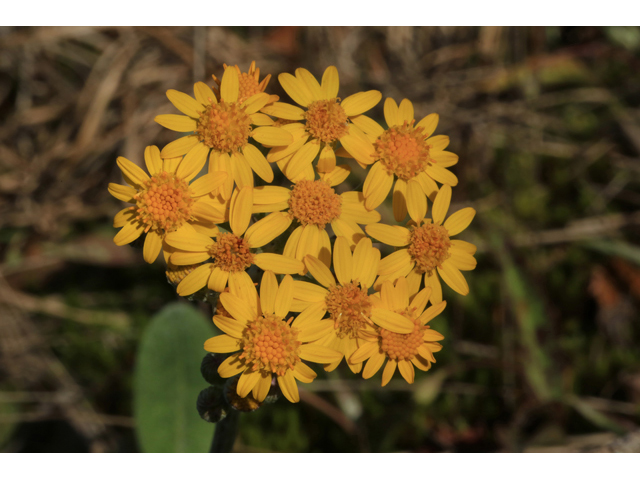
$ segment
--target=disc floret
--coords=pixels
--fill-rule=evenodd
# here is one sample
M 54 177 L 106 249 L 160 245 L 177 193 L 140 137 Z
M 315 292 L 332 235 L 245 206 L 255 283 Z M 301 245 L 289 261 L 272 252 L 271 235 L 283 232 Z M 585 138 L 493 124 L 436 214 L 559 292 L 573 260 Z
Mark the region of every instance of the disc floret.
M 410 242 L 408 251 L 413 261 L 415 261 L 421 272 L 429 274 L 442 265 L 450 256 L 449 250 L 451 246 L 451 242 L 448 231 L 444 226 L 431 223 L 427 223 L 419 227 L 414 228 L 410 234 Z
M 238 102 L 222 102 L 207 105 L 201 113 L 197 123 L 196 133 L 199 139 L 204 145 L 217 151 L 228 153 L 239 151 L 248 144 L 248 140 L 251 132 L 251 117 L 245 112 L 245 108 L 240 106 Z
M 152 230 L 162 233 L 172 232 L 191 219 L 191 208 L 194 202 L 187 183 L 184 179 L 178 178 L 174 173 L 162 172 L 153 176 L 142 185 L 142 189 L 133 197 L 137 204 L 130 208 L 135 210 L 137 214 L 136 218 L 145 225 L 145 232 Z
M 359 282 L 354 280 L 344 285 L 335 285 L 329 287 L 329 292 L 325 299 L 326 306 L 331 318 L 334 322 L 334 327 L 336 335 L 340 338 L 347 336 L 349 338 L 357 338 L 359 333 L 368 324 L 366 319 L 370 317 L 372 305 L 366 290 L 360 286 Z
M 348 117 L 344 109 L 338 102 L 339 98 L 334 98 L 327 100 L 318 100 L 311 103 L 304 115 L 306 122 L 306 130 L 315 138 L 320 140 L 325 143 L 331 143 L 337 140 L 343 136 L 348 132 Z
M 405 360 L 410 362 L 418 353 L 418 348 L 424 344 L 424 331 L 429 327 L 421 325 L 418 318 L 412 319 L 410 313 L 403 315 L 411 319 L 414 323 L 414 329 L 411 333 L 405 334 L 394 333 L 385 329 L 380 329 L 380 349 L 386 356 L 392 360 L 399 361 Z
M 240 356 L 253 371 L 267 371 L 280 376 L 285 375 L 288 370 L 293 370 L 300 359 L 297 352 L 301 343 L 297 340 L 298 330 L 290 326 L 291 321 L 285 323 L 282 318 L 272 314 L 263 314 L 247 324 L 242 336 L 243 352 Z
M 423 127 L 413 127 L 415 120 L 406 121 L 401 125 L 392 126 L 379 136 L 374 145 L 374 158 L 381 161 L 386 170 L 391 174 L 395 174 L 399 178 L 406 180 L 413 178 L 426 169 L 429 163 L 433 161 L 429 154 L 430 146 L 424 141 L 429 137 L 423 133 Z
M 225 271 L 232 272 L 244 271 L 252 265 L 254 256 L 247 241 L 243 238 L 231 233 L 223 233 L 218 238 L 216 242 L 208 248 L 208 252 L 217 267 Z
M 339 217 L 341 213 L 341 208 L 342 200 L 328 184 L 321 180 L 312 181 L 310 180 L 302 180 L 293 187 L 289 201 L 290 213 L 296 219 L 304 226 L 309 225 L 315 225 L 320 228 L 324 228 L 326 224 Z

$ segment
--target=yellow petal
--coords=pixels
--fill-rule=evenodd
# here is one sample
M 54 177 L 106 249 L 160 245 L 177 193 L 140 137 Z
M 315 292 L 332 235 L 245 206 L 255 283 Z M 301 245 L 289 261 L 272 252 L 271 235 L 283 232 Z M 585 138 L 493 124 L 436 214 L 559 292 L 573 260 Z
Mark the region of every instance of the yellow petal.
M 422 313 L 419 318 L 419 323 L 423 326 L 430 322 L 434 318 L 441 313 L 445 309 L 447 302 L 445 301 L 441 301 L 434 304 Z
M 126 223 L 116 235 L 114 238 L 114 243 L 119 246 L 122 246 L 130 243 L 140 237 L 144 230 L 145 226 L 136 220 Z
M 408 245 L 410 240 L 410 232 L 407 228 L 397 225 L 388 225 L 380 223 L 365 226 L 367 234 L 383 243 L 393 246 L 400 247 Z
M 379 346 L 377 341 L 373 342 L 366 342 L 357 349 L 347 360 L 351 363 L 360 363 L 366 360 L 372 356 L 375 352 L 376 354 L 379 350 Z
M 300 260 L 282 255 L 270 253 L 262 253 L 254 255 L 254 263 L 261 269 L 265 271 L 270 270 L 278 274 L 298 274 L 303 270 L 304 266 Z
M 237 320 L 241 322 L 251 321 L 255 319 L 255 314 L 248 303 L 242 299 L 241 299 L 230 293 L 222 292 L 220 295 L 220 300 L 224 308 Z
M 372 308 L 371 315 L 371 320 L 377 325 L 385 329 L 393 332 L 405 334 L 413 331 L 414 327 L 414 323 L 406 317 L 398 313 L 388 310 L 380 308 Z
M 408 212 L 407 207 L 407 182 L 402 179 L 397 179 L 393 190 L 392 201 L 392 206 L 393 210 L 394 218 L 397 222 L 403 222 Z
M 154 118 L 154 121 L 164 127 L 177 132 L 192 132 L 196 130 L 197 126 L 196 121 L 192 118 L 184 115 L 166 114 L 158 115 Z
M 240 236 L 246 231 L 251 219 L 251 211 L 253 203 L 252 193 L 253 189 L 250 187 L 243 187 L 235 194 L 232 197 L 230 209 L 230 226 L 232 231 L 235 235 Z
M 274 124 L 274 120 L 270 117 L 262 113 L 255 113 L 250 115 L 251 123 L 252 125 L 261 126 L 273 126 Z
M 387 362 L 383 371 L 382 378 L 382 385 L 383 387 L 387 385 L 391 379 L 396 370 L 396 368 L 398 364 L 395 360 L 389 359 Z
M 442 287 L 438 276 L 435 271 L 430 275 L 424 273 L 424 281 L 425 287 L 431 287 L 432 291 L 431 295 L 430 300 L 432 304 L 437 304 L 442 302 Z
M 317 302 L 309 305 L 297 316 L 293 323 L 294 328 L 302 329 L 308 326 L 320 321 L 327 311 L 324 302 Z
M 450 201 L 452 196 L 452 188 L 448 185 L 443 185 L 436 197 L 433 205 L 432 212 L 432 217 L 435 225 L 441 225 L 445 218 L 450 205 Z
M 239 93 L 239 79 L 237 70 L 234 68 L 226 68 L 221 81 L 220 92 L 221 97 L 224 102 L 237 102 Z
M 304 229 L 303 225 L 295 228 L 287 240 L 283 251 L 283 255 L 291 258 L 295 258 L 298 248 L 300 238 Z
M 249 165 L 256 174 L 267 183 L 271 183 L 274 177 L 272 168 L 264 156 L 255 146 L 249 144 L 244 147 L 242 152 Z
M 304 262 L 310 272 L 316 280 L 324 286 L 328 288 L 336 285 L 335 280 L 333 275 L 327 266 L 317 258 L 311 255 L 306 255 L 304 258 Z
M 219 335 L 209 339 L 205 343 L 203 348 L 207 351 L 217 353 L 232 353 L 238 351 L 240 348 L 240 346 L 237 338 L 234 338 L 228 335 Z
M 204 105 L 213 104 L 217 103 L 216 97 L 210 87 L 203 82 L 200 81 L 194 84 L 194 94 L 197 101 Z
M 304 227 L 298 243 L 298 248 L 296 252 L 295 258 L 302 259 L 307 255 L 316 256 L 319 249 L 319 236 L 320 229 L 314 225 L 306 225 Z
M 420 183 L 420 185 L 423 191 L 428 198 L 433 201 L 439 190 L 436 182 L 428 175 L 423 171 L 418 175 L 414 178 Z
M 276 296 L 278 291 L 278 287 L 277 280 L 274 273 L 271 271 L 265 271 L 262 277 L 260 288 L 260 302 L 263 313 L 274 314 Z
M 313 303 L 322 302 L 328 293 L 326 289 L 320 286 L 304 281 L 294 281 L 293 288 L 293 298 L 307 302 Z
M 132 162 L 125 158 L 120 156 L 116 161 L 123 174 L 127 178 L 134 182 L 134 184 L 142 187 L 150 178 L 141 168 Z
M 426 167 L 425 173 L 432 178 L 440 183 L 449 185 L 453 187 L 457 185 L 458 181 L 457 177 L 453 173 L 446 169 L 437 165 L 431 164 Z
M 378 90 L 371 90 L 364 92 L 360 92 L 352 95 L 343 100 L 341 104 L 347 116 L 353 116 L 362 114 L 372 108 L 380 102 L 382 95 Z
M 252 248 L 258 248 L 263 246 L 270 242 L 287 230 L 293 220 L 286 212 L 274 212 L 255 223 L 248 228 L 244 236 L 245 240 L 249 243 Z
M 300 148 L 294 155 L 288 164 L 285 172 L 289 179 L 293 179 L 302 172 L 307 166 L 311 164 L 320 151 L 320 147 L 319 143 L 313 142 L 309 142 Z
M 284 318 L 289 313 L 292 300 L 293 292 L 293 278 L 289 275 L 285 275 L 278 289 L 275 300 L 275 314 L 280 317 Z
M 162 237 L 155 231 L 149 231 L 146 236 L 143 249 L 143 256 L 144 260 L 148 263 L 153 263 L 158 256 L 162 248 Z
M 366 364 L 363 370 L 363 378 L 366 379 L 370 378 L 378 372 L 385 360 L 386 356 L 377 352 L 375 352 L 369 359 Z
M 190 150 L 184 157 L 180 163 L 175 173 L 178 178 L 181 178 L 188 182 L 196 176 L 202 169 L 206 163 L 209 152 L 209 148 L 200 142 Z
M 221 292 L 225 290 L 227 286 L 228 281 L 230 274 L 228 271 L 220 269 L 219 267 L 213 268 L 207 284 L 208 288 L 216 292 Z
M 314 76 L 307 70 L 303 68 L 299 68 L 295 70 L 295 74 L 296 78 L 300 80 L 304 85 L 310 94 L 310 98 L 312 102 L 320 100 L 323 98 L 323 94 L 320 85 Z
M 427 202 L 426 197 L 419 183 L 415 180 L 411 179 L 407 185 L 407 209 L 411 218 L 417 223 L 423 220 L 426 215 L 427 209 Z
M 377 138 L 385 131 L 376 121 L 365 115 L 358 115 L 350 118 L 351 122 L 367 134 Z
M 300 398 L 299 395 L 299 391 L 295 379 L 294 375 L 292 370 L 287 370 L 285 375 L 277 375 L 277 381 L 279 386 L 283 394 L 290 402 L 295 403 L 299 402 Z
M 334 170 L 336 166 L 336 157 L 333 148 L 329 145 L 325 145 L 320 153 L 320 156 L 317 165 L 317 169 L 318 173 L 326 173 L 330 172 Z
M 172 264 L 177 266 L 186 265 L 193 265 L 209 260 L 210 258 L 209 254 L 205 252 L 176 252 L 171 255 L 170 260 Z
M 414 383 L 415 375 L 415 371 L 413 366 L 409 361 L 403 360 L 398 362 L 398 369 L 405 380 L 410 384 Z
M 312 101 L 310 93 L 302 81 L 288 73 L 280 73 L 278 78 L 281 85 L 286 92 L 295 102 L 304 107 L 307 107 Z
M 247 368 L 245 364 L 239 358 L 239 353 L 232 355 L 225 360 L 218 368 L 218 374 L 223 378 L 229 378 L 237 375 L 242 372 Z
M 425 342 L 433 342 L 441 340 L 445 338 L 442 334 L 432 329 L 427 329 L 424 334 L 423 338 Z
M 239 378 L 236 390 L 238 395 L 242 398 L 246 397 L 253 389 L 260 379 L 262 374 L 259 370 L 254 371 L 246 370 Z
M 265 106 L 262 110 L 262 112 L 268 115 L 271 115 L 278 118 L 295 121 L 304 119 L 304 110 L 296 106 L 290 104 L 279 102 L 273 102 L 275 103 Z
M 412 259 L 406 248 L 395 252 L 381 259 L 378 270 L 378 275 L 390 275 L 403 269 L 408 265 L 415 263 Z
M 318 247 L 317 258 L 327 266 L 329 267 L 331 264 L 331 242 L 328 235 L 326 229 L 320 231 L 319 242 Z
M 252 279 L 246 271 L 238 271 L 234 272 L 229 272 L 229 291 L 235 296 L 244 300 L 249 304 L 251 309 L 256 316 L 261 314 L 258 304 L 259 299 L 257 290 Z
M 326 182 L 332 187 L 340 184 L 346 180 L 352 169 L 347 165 L 337 165 L 332 171 L 320 175 L 322 179 Z
M 462 295 L 467 295 L 469 292 L 469 287 L 462 273 L 448 261 L 444 261 L 442 266 L 437 268 L 438 272 L 442 278 L 453 290 Z
M 136 195 L 137 191 L 136 189 L 130 186 L 113 183 L 109 183 L 108 188 L 109 193 L 116 198 L 123 201 L 130 203 L 136 203 L 136 201 L 133 197 Z
M 365 204 L 367 209 L 372 210 L 379 206 L 386 198 L 393 184 L 394 176 L 388 173 L 381 162 L 376 162 L 371 168 L 364 182 L 363 191 L 365 198 Z
M 299 356 L 304 360 L 322 364 L 332 362 L 342 358 L 342 354 L 330 348 L 316 344 L 304 344 L 299 347 Z
M 450 140 L 448 136 L 444 135 L 439 135 L 428 138 L 425 143 L 430 146 L 433 151 L 440 151 L 445 149 L 449 144 Z
M 400 104 L 398 113 L 400 122 L 405 122 L 410 123 L 414 118 L 414 109 L 412 103 L 407 99 L 403 99 Z
M 160 152 L 157 146 L 153 145 L 154 146 L 147 146 L 144 153 L 145 163 L 148 171 L 152 175 L 162 172 L 163 162 L 161 157 Z
M 452 239 L 451 242 L 453 248 L 459 249 L 464 251 L 470 254 L 470 255 L 474 255 L 477 251 L 477 247 L 474 245 L 468 242 L 461 240 L 456 239 Z
M 362 164 L 369 165 L 375 161 L 375 150 L 373 144 L 365 138 L 352 134 L 347 134 L 340 138 L 340 142 L 343 148 L 355 159 Z
M 341 214 L 339 218 L 354 223 L 367 225 L 376 223 L 380 221 L 381 217 L 380 213 L 375 210 L 367 210 L 364 204 L 364 195 L 360 192 L 345 192 L 341 195 L 342 201 Z M 354 201 L 355 197 L 359 200 Z
M 199 197 L 211 193 L 221 185 L 223 184 L 227 177 L 227 172 L 218 172 L 216 173 L 210 173 L 202 176 L 190 184 L 189 187 L 192 197 Z
M 128 207 L 121 210 L 114 216 L 113 227 L 116 228 L 122 228 L 126 223 L 130 223 L 134 220 L 136 212 L 130 207 Z
M 426 287 L 418 292 L 411 301 L 410 305 L 410 309 L 413 309 L 418 315 L 422 314 L 427 304 L 431 294 L 431 287 Z
M 325 319 L 327 320 L 317 321 L 312 323 L 308 323 L 305 327 L 301 329 L 298 335 L 297 340 L 301 342 L 314 342 L 325 336 L 330 332 L 334 331 L 334 321 L 331 319 Z
M 453 214 L 445 221 L 444 226 L 448 231 L 450 236 L 454 236 L 463 231 L 467 228 L 475 216 L 476 212 L 474 208 L 468 207 L 462 209 L 458 211 Z
M 401 124 L 398 107 L 394 99 L 390 98 L 385 99 L 384 108 L 384 114 L 385 120 L 389 128 Z
M 205 264 L 198 267 L 184 278 L 177 287 L 177 293 L 181 296 L 188 296 L 198 291 L 206 286 L 212 269 L 212 264 Z
M 346 219 L 339 218 L 332 221 L 331 224 L 333 230 L 336 236 L 342 236 L 346 238 L 349 242 L 350 246 L 355 246 L 361 239 L 365 238 L 365 234 L 363 230 L 354 222 Z
M 373 248 L 371 240 L 368 238 L 364 238 L 357 244 L 353 253 L 353 276 L 355 280 L 359 280 L 367 289 L 371 287 L 377 273 L 380 258 L 380 254 L 379 250 Z
M 268 394 L 271 387 L 272 379 L 272 374 L 263 374 L 258 381 L 252 392 L 255 399 L 259 402 L 263 402 Z
M 213 320 L 214 324 L 222 331 L 226 334 L 236 339 L 241 339 L 243 336 L 243 332 L 246 327 L 247 323 L 242 321 L 237 320 L 226 316 L 218 315 L 214 315 Z M 238 350 L 237 346 L 235 350 Z
M 166 94 L 169 100 L 177 109 L 186 115 L 195 119 L 199 118 L 200 114 L 204 109 L 204 106 L 199 102 L 185 93 L 171 89 L 166 92 Z
M 339 89 L 339 75 L 336 66 L 330 66 L 325 69 L 322 79 L 321 84 L 323 99 L 332 99 L 337 97 Z
M 243 106 L 246 114 L 251 115 L 256 113 L 269 103 L 271 99 L 270 95 L 263 92 L 261 92 L 254 95 L 247 99 L 243 102 Z
M 346 285 L 347 283 L 351 282 L 353 273 L 353 260 L 349 241 L 344 237 L 337 237 L 334 244 L 333 261 L 335 274 L 338 280 L 342 285 Z
M 238 188 L 249 187 L 254 187 L 254 182 L 253 173 L 251 168 L 243 155 L 239 152 L 233 152 L 231 155 L 231 164 L 233 176 Z
M 454 153 L 446 151 L 440 151 L 438 152 L 431 152 L 430 155 L 431 159 L 439 166 L 445 168 L 452 166 L 458 163 L 459 157 Z
M 423 130 L 422 134 L 423 133 L 428 137 L 432 135 L 436 128 L 438 124 L 439 119 L 439 115 L 435 113 L 431 113 L 433 114 L 428 115 L 421 120 L 417 123 L 416 128 L 420 126 Z
M 295 366 L 293 372 L 295 378 L 299 381 L 306 383 L 311 383 L 318 375 L 308 366 L 302 362 L 298 362 Z
M 293 141 L 293 136 L 285 129 L 280 127 L 266 126 L 260 127 L 253 130 L 251 136 L 258 142 L 264 145 L 273 147 L 290 145 Z
M 453 266 L 460 270 L 465 271 L 473 270 L 477 266 L 477 262 L 475 258 L 470 254 L 459 249 L 454 248 L 450 248 L 448 252 L 452 255 L 447 260 L 452 263 Z
M 180 229 L 180 230 L 167 234 L 165 240 L 168 244 L 178 249 L 193 252 L 202 252 L 207 250 L 209 246 L 213 245 L 214 242 L 211 238 L 188 229 Z
M 181 157 L 190 151 L 196 144 L 201 143 L 196 135 L 189 135 L 180 138 L 168 144 L 162 149 L 160 154 L 163 159 Z

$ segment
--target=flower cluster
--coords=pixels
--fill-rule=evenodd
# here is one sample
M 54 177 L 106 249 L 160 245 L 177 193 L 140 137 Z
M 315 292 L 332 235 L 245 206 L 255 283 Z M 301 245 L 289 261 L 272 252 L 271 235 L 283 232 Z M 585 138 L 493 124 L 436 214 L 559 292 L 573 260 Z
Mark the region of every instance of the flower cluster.
M 202 82 L 194 84 L 194 96 L 170 89 L 166 96 L 181 114 L 162 114 L 155 119 L 158 124 L 184 135 L 160 149 L 148 146 L 143 155 L 149 174 L 122 156 L 117 161 L 127 185 L 109 184 L 109 191 L 115 197 L 132 205 L 116 214 L 113 227 L 121 228 L 114 240 L 117 245 L 129 244 L 145 233 L 144 259 L 151 264 L 162 250 L 169 279 L 182 297 L 209 290 L 220 295 L 213 323 L 225 333 L 208 340 L 203 347 L 211 353 L 230 354 L 217 370 L 223 379 L 238 376 L 236 394 L 262 402 L 275 383 L 290 402 L 299 401 L 297 382 L 312 383 L 317 373 L 304 362 L 319 363 L 329 372 L 344 362 L 353 373 L 370 379 L 383 365 L 382 386 L 388 383 L 397 369 L 408 383 L 414 383 L 415 369 L 430 370 L 444 336 L 429 327 L 429 322 L 445 309 L 441 279 L 456 293 L 467 296 L 469 289 L 462 271 L 474 270 L 476 246 L 455 237 L 471 223 L 476 211 L 468 207 L 447 216 L 457 178 L 448 168 L 456 164 L 459 156 L 446 150 L 450 138 L 435 134 L 439 117 L 435 112 L 416 122 L 412 103 L 406 98 L 399 103 L 388 97 L 383 104 L 386 128 L 364 114 L 381 102 L 382 94 L 374 89 L 340 99 L 338 70 L 328 66 L 319 82 L 306 68 L 278 75 L 279 83 L 295 104 L 280 102 L 278 96 L 266 93 L 270 76 L 261 79 L 254 62 L 247 72 L 227 65 L 213 88 Z M 349 191 L 343 184 L 352 171 L 349 163 L 337 163 L 340 157 L 368 171 L 361 191 Z M 383 223 L 377 208 L 390 196 L 395 224 Z M 371 240 L 397 248 L 384 258 Z M 277 174 L 287 185 L 273 185 Z

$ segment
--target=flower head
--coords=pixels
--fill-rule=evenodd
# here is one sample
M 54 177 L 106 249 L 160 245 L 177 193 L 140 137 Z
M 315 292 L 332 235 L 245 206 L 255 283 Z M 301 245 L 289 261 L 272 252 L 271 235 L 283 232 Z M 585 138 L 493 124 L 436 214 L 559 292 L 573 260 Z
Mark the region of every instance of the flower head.
M 121 229 L 113 240 L 118 245 L 125 245 L 137 239 L 142 233 L 146 233 L 144 248 L 144 259 L 149 263 L 154 262 L 161 250 L 168 254 L 171 250 L 164 242 L 166 235 L 175 232 L 198 231 L 218 231 L 214 224 L 224 222 L 224 217 L 220 212 L 206 206 L 209 200 L 208 194 L 218 188 L 225 181 L 227 174 L 223 172 L 205 175 L 193 182 L 190 181 L 201 171 L 205 160 L 192 157 L 181 159 L 161 159 L 159 149 L 155 146 L 150 146 L 145 149 L 145 162 L 150 175 L 146 173 L 137 165 L 123 157 L 118 157 L 117 162 L 128 185 L 109 184 L 109 192 L 118 199 L 133 204 L 119 212 L 114 219 L 114 227 Z
M 284 174 L 292 181 L 305 167 L 310 165 L 319 153 L 318 170 L 323 173 L 331 172 L 336 167 L 336 157 L 334 149 L 338 141 L 349 142 L 352 136 L 350 129 L 353 119 L 374 107 L 381 100 L 381 92 L 374 90 L 356 93 L 341 101 L 338 97 L 339 79 L 337 68 L 330 65 L 324 73 L 320 84 L 307 69 L 297 68 L 294 76 L 288 73 L 281 73 L 278 78 L 283 88 L 296 103 L 303 107 L 277 102 L 264 108 L 263 112 L 283 120 L 302 123 L 291 124 L 287 130 L 293 133 L 294 141 L 288 146 L 275 146 L 267 156 L 270 162 L 277 162 Z
M 298 273 L 304 268 L 302 262 L 291 257 L 270 253 L 256 253 L 255 250 L 265 245 L 286 230 L 290 223 L 285 214 L 275 212 L 250 226 L 253 189 L 248 186 L 234 192 L 231 199 L 229 220 L 231 232 L 217 234 L 215 240 L 206 235 L 194 232 L 176 232 L 167 236 L 167 243 L 175 249 L 170 258 L 171 263 L 175 265 L 190 265 L 202 262 L 206 262 L 196 268 L 181 281 L 177 288 L 177 293 L 182 296 L 190 295 L 205 287 L 221 293 L 233 278 L 251 279 L 245 271 L 254 264 L 264 270 L 271 270 L 279 274 Z
M 351 246 L 355 246 L 365 235 L 359 224 L 365 225 L 380 221 L 381 215 L 375 211 L 369 211 L 365 208 L 363 196 L 360 192 L 351 191 L 337 194 L 333 187 L 344 181 L 349 170 L 338 166 L 331 173 L 323 174 L 320 179 L 314 180 L 313 171 L 309 172 L 309 176 L 300 177 L 291 189 L 274 186 L 258 187 L 254 189 L 254 213 L 265 212 L 285 211 L 291 223 L 295 221 L 299 225 L 289 236 L 284 249 L 285 254 L 301 260 L 307 255 L 318 257 L 328 266 L 330 264 L 331 246 L 326 228 L 330 225 L 335 235 L 345 237 Z
M 363 378 L 367 379 L 373 376 L 387 360 L 382 377 L 382 386 L 388 384 L 397 367 L 405 380 L 410 384 L 414 382 L 415 373 L 414 366 L 423 371 L 429 370 L 432 363 L 436 363 L 433 353 L 441 350 L 441 346 L 437 341 L 445 338 L 426 324 L 445 309 L 446 302 L 437 303 L 425 310 L 431 291 L 429 286 L 414 295 L 411 302 L 406 278 L 399 278 L 394 287 L 390 281 L 384 282 L 376 304 L 377 308 L 387 311 L 404 318 L 411 323 L 411 331 L 404 333 L 397 333 L 384 328 L 377 328 L 373 333 L 364 331 L 362 344 L 351 356 L 349 361 L 353 363 L 367 361 L 363 371 Z
M 229 176 L 219 192 L 224 199 L 228 199 L 232 193 L 234 182 L 240 187 L 253 185 L 253 171 L 266 182 L 273 181 L 273 171 L 263 154 L 249 142 L 251 138 L 257 142 L 271 146 L 287 146 L 293 141 L 292 135 L 285 130 L 273 126 L 273 120 L 258 111 L 273 100 L 269 94 L 260 91 L 247 98 L 241 96 L 241 92 L 246 95 L 249 91 L 248 80 L 239 72 L 239 68 L 226 68 L 220 83 L 220 88 L 218 97 L 204 82 L 199 82 L 194 85 L 195 99 L 187 94 L 174 90 L 166 91 L 170 102 L 185 115 L 159 115 L 154 119 L 159 124 L 172 130 L 189 134 L 165 146 L 160 154 L 164 158 L 175 157 L 185 155 L 185 158 L 210 159 L 209 172 L 221 171 L 228 172 Z
M 234 66 L 238 73 L 239 87 L 238 101 L 241 102 L 249 98 L 258 93 L 265 92 L 267 86 L 271 78 L 271 74 L 269 74 L 262 79 L 262 81 L 259 80 L 260 72 L 260 68 L 256 68 L 256 64 L 253 60 L 247 72 L 242 72 L 237 64 Z M 221 99 L 220 92 L 222 81 L 214 75 L 212 76 L 218 87 L 213 89 L 219 101 Z M 280 98 L 276 95 L 271 95 L 268 104 L 275 102 Z M 225 64 L 222 65 L 225 70 L 230 67 Z
M 292 402 L 299 402 L 299 391 L 295 380 L 310 384 L 316 376 L 315 372 L 305 364 L 303 360 L 319 363 L 330 363 L 341 357 L 339 353 L 327 347 L 312 343 L 326 333 L 331 327 L 331 321 L 311 318 L 302 314 L 295 319 L 286 317 L 291 309 L 293 282 L 291 276 L 286 275 L 279 286 L 273 272 L 267 270 L 262 277 L 259 297 L 253 282 L 244 277 L 239 277 L 230 282 L 230 292 L 220 294 L 220 300 L 231 317 L 214 315 L 214 323 L 225 333 L 208 340 L 205 344 L 206 351 L 221 353 L 234 353 L 218 367 L 218 372 L 224 379 L 241 374 L 237 386 L 237 392 L 240 397 L 245 397 L 251 392 L 258 403 L 265 399 L 275 377 L 285 397 Z
M 410 332 L 413 328 L 413 324 L 404 318 L 373 306 L 374 298 L 368 294 L 369 288 L 373 285 L 380 257 L 380 251 L 373 247 L 370 239 L 365 238 L 358 242 L 352 255 L 348 240 L 344 237 L 337 237 L 335 242 L 333 256 L 334 275 L 325 264 L 316 258 L 309 255 L 304 257 L 304 262 L 312 276 L 319 282 L 320 286 L 301 281 L 294 282 L 293 294 L 294 302 L 292 309 L 299 309 L 311 317 L 321 319 L 327 312 L 334 327 L 317 342 L 338 351 L 348 359 L 362 344 L 361 336 L 366 332 L 375 333 L 373 324 L 385 327 L 395 332 Z M 349 367 L 354 373 L 359 373 L 363 363 L 348 363 Z M 325 366 L 325 370 L 332 371 L 339 365 L 342 357 L 333 363 Z
M 432 200 L 439 189 L 436 182 L 452 186 L 458 185 L 458 178 L 445 168 L 457 164 L 458 155 L 443 150 L 449 145 L 449 137 L 444 135 L 431 136 L 437 127 L 439 116 L 434 113 L 425 117 L 419 122 L 415 124 L 413 104 L 405 98 L 398 106 L 393 99 L 387 97 L 384 107 L 385 120 L 388 126 L 386 130 L 369 118 L 362 116 L 355 120 L 354 136 L 358 141 L 344 143 L 344 147 L 360 164 L 372 166 L 365 180 L 363 191 L 367 208 L 374 209 L 385 200 L 396 178 L 393 196 L 393 210 L 396 221 L 403 221 L 408 213 L 415 222 L 421 220 L 427 212 L 427 197 Z
M 407 276 L 412 290 L 417 291 L 423 276 L 425 286 L 431 287 L 433 301 L 437 303 L 442 301 L 442 289 L 438 276 L 442 278 L 453 290 L 462 295 L 467 295 L 470 289 L 460 270 L 473 270 L 477 263 L 474 256 L 477 247 L 467 242 L 451 238 L 466 229 L 475 216 L 475 210 L 470 207 L 462 209 L 445 219 L 450 203 L 452 191 L 450 186 L 444 184 L 435 198 L 432 213 L 432 219 L 427 219 L 409 228 L 379 224 L 366 226 L 366 230 L 368 234 L 386 244 L 402 248 L 381 260 L 378 271 L 382 281 Z

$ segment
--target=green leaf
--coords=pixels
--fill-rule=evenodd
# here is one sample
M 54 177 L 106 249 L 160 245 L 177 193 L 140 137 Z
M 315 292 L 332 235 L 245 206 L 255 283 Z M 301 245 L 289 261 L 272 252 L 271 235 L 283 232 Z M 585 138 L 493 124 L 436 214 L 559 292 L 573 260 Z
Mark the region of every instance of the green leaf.
M 640 266 L 640 247 L 622 241 L 610 240 L 591 240 L 593 241 L 583 242 L 583 245 L 588 248 L 598 251 L 605 254 L 621 257 L 634 263 Z
M 166 307 L 152 318 L 143 335 L 138 353 L 134 379 L 134 413 L 139 443 L 144 452 L 207 452 L 211 443 L 213 432 L 211 425 L 201 419 L 196 409 L 196 403 L 199 392 L 207 386 L 200 373 L 200 365 L 205 352 L 203 348 L 204 342 L 214 334 L 212 322 L 192 307 L 183 303 L 173 303 Z

